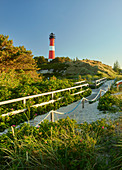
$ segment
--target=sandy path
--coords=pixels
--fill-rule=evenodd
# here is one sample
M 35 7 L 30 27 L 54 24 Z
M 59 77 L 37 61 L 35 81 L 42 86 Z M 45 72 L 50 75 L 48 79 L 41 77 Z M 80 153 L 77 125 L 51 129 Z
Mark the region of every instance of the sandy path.
M 86 107 L 82 108 L 82 104 L 79 105 L 75 110 L 68 114 L 58 115 L 60 114 L 55 114 L 55 120 L 61 119 L 62 118 L 66 118 L 68 115 L 71 119 L 75 119 L 77 122 L 78 123 L 84 123 L 82 122 L 87 121 L 89 123 L 97 120 L 103 118 L 110 118 L 114 119 L 118 117 L 121 114 L 119 113 L 108 113 L 104 114 L 103 111 L 99 111 L 97 108 L 98 104 L 98 100 L 97 102 L 90 104 L 87 102 L 86 101 L 85 106 Z M 105 82 L 101 87 L 97 89 L 93 89 L 92 94 L 86 98 L 92 100 L 97 94 L 100 89 L 107 90 L 108 90 L 108 85 L 110 88 L 110 84 L 112 83 L 111 79 L 110 81 Z M 58 112 L 65 113 L 70 111 L 78 105 L 79 101 L 73 103 L 68 105 L 69 106 L 62 107 L 57 110 Z M 40 123 L 40 121 L 44 119 L 48 113 L 47 114 L 38 116 L 33 120 L 29 123 L 34 126 Z M 47 119 L 50 121 L 50 115 Z M 102 92 L 102 96 L 104 93 L 105 92 Z
M 81 123 L 85 122 L 85 121 L 89 123 L 97 120 L 103 118 L 109 118 L 113 119 L 117 118 L 121 114 L 120 112 L 114 113 L 110 113 L 108 112 L 105 114 L 97 109 L 98 103 L 98 101 L 94 102 L 95 103 L 90 104 L 87 102 L 85 102 L 85 106 L 83 109 L 81 102 L 79 105 L 75 110 L 68 114 L 58 115 L 60 114 L 54 114 L 55 116 L 55 120 L 61 119 L 62 118 L 66 118 L 68 116 L 72 119 L 74 119 L 78 122 L 76 123 Z M 86 98 L 92 100 L 97 94 L 100 89 L 107 90 L 109 85 L 113 82 L 111 81 L 106 81 L 101 87 L 97 89 L 93 89 L 92 94 Z M 78 102 L 75 102 L 66 106 L 60 108 L 56 111 L 63 113 L 71 111 L 73 109 L 77 106 L 80 101 L 76 101 Z M 35 126 L 41 122 L 48 114 L 47 112 L 46 114 L 42 115 L 40 115 L 34 118 L 34 120 L 31 120 L 29 121 L 30 125 Z M 0 133 L 0 135 L 7 132 L 7 128 L 4 132 Z M 50 121 L 50 116 L 48 116 L 47 119 L 48 120 Z M 19 127 L 19 126 L 20 125 L 16 126 Z M 102 95 L 104 94 L 103 92 Z

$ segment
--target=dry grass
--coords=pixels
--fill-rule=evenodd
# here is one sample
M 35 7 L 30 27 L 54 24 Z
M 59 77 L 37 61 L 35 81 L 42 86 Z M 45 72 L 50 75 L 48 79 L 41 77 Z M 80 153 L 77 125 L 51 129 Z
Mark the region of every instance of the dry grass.
M 75 74 L 87 75 L 88 74 L 93 75 L 97 74 L 101 74 L 101 76 L 111 78 L 115 78 L 117 76 L 116 71 L 115 73 L 111 66 L 104 64 L 103 63 L 99 61 L 89 60 L 77 60 L 79 61 L 69 62 L 68 63 L 69 67 L 67 69 L 65 73 L 66 74 L 74 75 Z

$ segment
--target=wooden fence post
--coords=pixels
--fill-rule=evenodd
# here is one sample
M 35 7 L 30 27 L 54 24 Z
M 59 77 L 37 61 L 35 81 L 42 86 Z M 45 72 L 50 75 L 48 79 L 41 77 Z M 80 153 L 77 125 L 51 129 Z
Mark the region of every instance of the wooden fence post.
M 52 110 L 51 115 L 51 122 L 54 122 L 54 112 Z
M 100 90 L 100 97 L 101 99 L 101 94 L 102 92 L 100 88 Z
M 52 99 L 53 101 L 54 94 L 52 92 Z
M 83 97 L 82 104 L 82 108 L 84 108 L 84 103 L 85 99 Z
M 26 99 L 23 100 L 24 108 L 26 105 Z
M 101 88 L 100 91 L 100 97 L 98 97 L 99 102 L 100 101 L 101 95 Z

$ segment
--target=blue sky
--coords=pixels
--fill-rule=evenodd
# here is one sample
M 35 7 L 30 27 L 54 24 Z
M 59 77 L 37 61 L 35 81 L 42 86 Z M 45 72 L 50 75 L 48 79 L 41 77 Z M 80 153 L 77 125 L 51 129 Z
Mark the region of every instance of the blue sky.
M 49 35 L 52 31 L 56 36 L 55 44 L 56 48 L 56 56 L 67 56 L 73 59 L 73 58 L 77 57 L 80 59 L 90 59 L 102 61 L 104 63 L 113 66 L 113 64 L 117 59 L 122 69 L 122 0 L 0 0 L 0 34 L 9 35 L 9 39 L 13 40 L 15 46 L 24 45 L 26 49 L 31 50 L 34 56 L 43 56 L 48 58 L 49 44 Z

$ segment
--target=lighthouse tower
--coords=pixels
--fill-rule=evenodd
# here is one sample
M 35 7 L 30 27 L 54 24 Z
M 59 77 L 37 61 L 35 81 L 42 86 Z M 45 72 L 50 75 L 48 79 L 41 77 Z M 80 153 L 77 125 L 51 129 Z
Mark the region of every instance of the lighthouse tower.
M 51 33 L 49 36 L 50 41 L 49 52 L 49 61 L 53 60 L 54 58 L 55 60 L 55 43 L 54 45 L 55 38 L 55 34 Z

